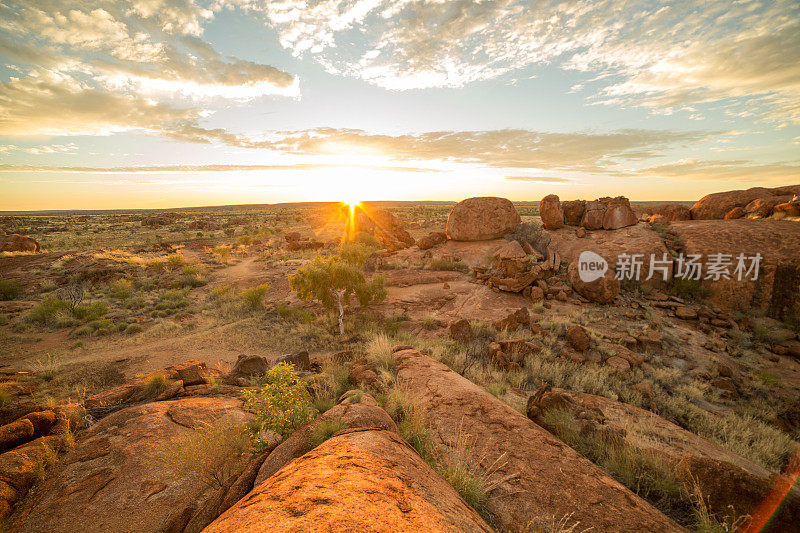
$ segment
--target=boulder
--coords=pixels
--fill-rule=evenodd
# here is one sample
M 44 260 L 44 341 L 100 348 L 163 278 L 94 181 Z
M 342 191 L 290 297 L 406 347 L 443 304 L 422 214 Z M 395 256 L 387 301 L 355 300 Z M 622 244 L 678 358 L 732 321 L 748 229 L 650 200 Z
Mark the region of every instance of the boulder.
M 596 230 L 603 229 L 603 225 L 606 207 L 605 203 L 598 201 L 591 201 L 586 202 L 584 215 L 581 220 L 580 225 L 587 230 Z
M 397 432 L 397 427 L 389 415 L 381 408 L 367 403 L 375 403 L 374 397 L 364 392 L 361 403 L 340 403 L 328 410 L 318 418 L 309 422 L 297 430 L 271 452 L 261 466 L 255 479 L 254 487 L 273 475 L 290 462 L 310 451 L 312 447 L 310 441 L 315 430 L 322 422 L 340 421 L 346 430 L 380 429 L 389 431 Z
M 577 266 L 577 262 L 571 262 L 568 271 L 568 278 L 573 290 L 585 298 L 594 303 L 607 304 L 612 303 L 619 293 L 620 287 L 619 279 L 617 280 L 613 271 L 609 269 L 603 276 L 595 280 L 588 282 L 584 282 L 580 277 Z
M 542 223 L 545 229 L 550 230 L 554 230 L 564 226 L 564 211 L 562 210 L 560 201 L 558 196 L 550 194 L 544 197 L 539 204 L 539 210 Z
M 494 253 L 495 264 L 496 268 L 502 272 L 505 277 L 513 277 L 526 272 L 530 266 L 530 261 L 525 251 L 517 240 L 507 241 L 505 245 Z
M 765 532 L 781 532 L 795 530 L 800 519 L 800 488 L 794 487 L 790 476 L 781 476 L 774 474 L 767 476 L 760 476 L 728 462 L 712 458 L 685 455 L 677 465 L 676 474 L 687 487 L 692 487 L 696 484 L 708 505 L 710 511 L 718 516 L 730 515 L 730 509 L 735 509 L 737 516 L 751 515 L 754 524 L 765 523 L 764 528 L 758 530 Z
M 0 236 L 0 252 L 40 252 L 40 245 L 36 240 L 30 237 L 17 234 L 6 235 Z
M 502 330 L 514 331 L 520 327 L 529 327 L 531 321 L 529 311 L 527 307 L 523 307 L 518 309 L 514 312 L 499 320 L 493 323 L 494 328 L 499 331 Z
M 750 202 L 743 208 L 746 215 L 764 218 L 768 217 L 772 215 L 777 205 L 790 201 L 793 197 L 790 195 L 784 195 L 765 198 L 758 198 Z
M 509 199 L 494 197 L 474 197 L 462 201 L 455 205 L 449 214 L 446 226 L 446 233 L 449 239 L 460 241 L 476 241 L 496 239 L 512 232 L 521 221 L 519 214 Z
M 428 235 L 421 238 L 417 240 L 417 245 L 420 250 L 426 250 L 445 242 L 447 239 L 446 233 L 442 232 L 433 232 Z
M 176 374 L 178 379 L 182 381 L 184 386 L 198 385 L 208 383 L 211 374 L 204 362 L 196 360 L 188 360 L 166 368 L 166 372 Z
M 12 530 L 22 532 L 74 531 L 77 523 L 96 531 L 138 532 L 143 531 L 181 531 L 192 515 L 213 491 L 205 484 L 168 471 L 158 465 L 154 458 L 171 443 L 184 437 L 196 427 L 204 424 L 235 423 L 244 427 L 252 416 L 241 411 L 241 401 L 233 398 L 185 398 L 179 400 L 141 404 L 121 410 L 102 419 L 78 437 L 75 444 L 30 497 L 23 501 L 12 519 Z
M 776 196 L 800 193 L 800 185 L 795 185 L 771 189 L 760 187 L 743 190 L 726 191 L 707 195 L 693 205 L 690 210 L 693 220 L 721 219 L 735 207 L 744 207 L 758 199 L 767 200 Z
M 34 435 L 34 425 L 30 420 L 24 419 L 20 419 L 0 427 L 0 450 L 6 450 L 33 439 Z
M 279 357 L 276 362 L 278 363 L 285 363 L 293 365 L 296 371 L 304 372 L 308 372 L 312 370 L 312 368 L 308 352 L 304 350 L 293 354 L 285 354 Z
M 565 201 L 561 202 L 561 207 L 563 211 L 565 224 L 571 226 L 579 226 L 586 209 L 586 202 L 583 200 L 574 200 L 572 201 Z
M 232 369 L 226 377 L 227 381 L 242 379 L 249 379 L 255 377 L 263 376 L 269 368 L 267 360 L 263 357 L 255 355 L 243 355 L 238 356 L 237 360 Z
M 580 352 L 586 351 L 590 346 L 591 342 L 591 338 L 584 328 L 579 325 L 575 325 L 566 331 L 566 337 L 567 341 L 572 348 Z
M 638 206 L 634 208 L 634 212 L 653 216 L 656 215 L 663 216 L 669 222 L 680 220 L 691 220 L 691 213 L 688 207 L 681 204 L 668 203 L 651 206 Z
M 724 219 L 727 220 L 732 220 L 741 218 L 746 215 L 744 208 L 736 206 L 727 213 L 725 214 Z
M 717 281 L 703 280 L 702 284 L 711 291 L 710 301 L 724 309 L 758 309 L 774 318 L 784 319 L 800 311 L 800 257 L 797 252 L 800 248 L 800 233 L 797 222 L 786 220 L 760 219 L 752 220 L 740 219 L 736 220 L 698 220 L 672 223 L 671 229 L 684 245 L 684 254 L 700 254 L 705 260 L 713 254 L 722 253 L 731 255 L 730 280 L 721 279 Z M 744 276 L 741 281 L 733 274 L 739 253 L 746 258 L 754 257 L 756 253 L 761 254 L 758 277 L 754 281 L 751 276 Z M 745 267 L 751 266 L 749 258 L 745 263 Z
M 399 250 L 414 245 L 415 241 L 408 232 L 399 218 L 386 210 L 380 209 L 374 209 L 370 207 L 362 206 L 356 209 L 354 219 L 354 234 L 361 232 L 373 235 L 380 241 L 383 246 L 390 250 Z
M 464 343 L 474 340 L 475 334 L 469 321 L 465 319 L 460 319 L 455 321 L 449 325 L 449 333 L 451 339 Z
M 800 200 L 794 199 L 795 200 L 780 204 L 779 204 L 774 207 L 775 214 L 782 213 L 786 216 L 796 217 L 800 216 Z
M 396 353 L 397 381 L 403 384 L 406 395 L 423 412 L 432 431 L 433 445 L 438 453 L 447 454 L 450 445 L 467 436 L 469 445 L 464 452 L 469 462 L 482 468 L 491 466 L 497 486 L 488 495 L 486 506 L 497 522 L 497 529 L 515 531 L 535 520 L 568 516 L 570 524 L 578 523 L 581 530 L 630 532 L 647 531 L 682 531 L 680 527 L 582 456 L 523 415 L 446 366 L 416 351 L 409 350 Z
M 606 207 L 603 218 L 603 228 L 606 230 L 614 230 L 638 224 L 638 218 L 633 211 L 627 198 L 621 196 L 614 198 L 604 198 L 600 200 Z
M 246 496 L 204 529 L 206 533 L 240 532 L 341 531 L 464 531 L 489 532 L 494 531 L 458 495 L 453 488 L 433 471 L 411 447 L 392 431 L 375 429 L 349 432 L 331 438 L 316 448 L 295 460 L 257 486 Z

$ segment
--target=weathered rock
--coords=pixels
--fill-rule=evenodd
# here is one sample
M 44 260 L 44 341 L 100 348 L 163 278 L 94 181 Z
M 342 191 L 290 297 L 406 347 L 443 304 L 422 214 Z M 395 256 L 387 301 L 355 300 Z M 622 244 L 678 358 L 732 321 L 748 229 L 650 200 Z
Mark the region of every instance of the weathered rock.
M 635 213 L 644 213 L 650 215 L 657 215 L 665 217 L 668 222 L 671 222 L 679 220 L 691 220 L 691 213 L 688 207 L 681 204 L 669 203 L 650 206 L 639 206 L 633 209 Z
M 744 212 L 748 215 L 765 218 L 772 215 L 776 206 L 791 200 L 793 196 L 789 195 L 764 198 L 758 198 L 747 204 L 744 208 Z
M 638 218 L 633 211 L 627 198 L 621 196 L 614 198 L 604 198 L 599 201 L 605 203 L 606 207 L 603 218 L 603 228 L 606 230 L 614 230 L 629 226 L 637 225 Z
M 184 386 L 203 384 L 207 383 L 210 376 L 211 375 L 205 363 L 197 360 L 188 360 L 166 368 L 166 372 L 174 372 L 183 383 Z
M 0 450 L 4 450 L 12 448 L 22 443 L 33 439 L 34 435 L 34 425 L 30 420 L 24 419 L 20 419 L 0 427 Z
M 696 310 L 690 307 L 686 306 L 679 306 L 675 308 L 675 317 L 685 320 L 693 320 L 698 318 L 698 314 Z
M 32 423 L 34 430 L 34 436 L 43 436 L 48 434 L 55 423 L 57 418 L 55 413 L 52 409 L 43 411 L 33 412 L 21 417 L 21 419 L 28 420 Z M 2 428 L 0 428 L 0 432 L 2 432 Z
M 519 309 L 502 319 L 495 322 L 493 325 L 496 330 L 503 330 L 514 331 L 521 326 L 526 327 L 530 326 L 530 314 L 527 306 Z
M 603 224 L 606 207 L 605 203 L 598 201 L 591 201 L 586 202 L 584 214 L 580 224 L 583 227 L 587 230 L 596 230 L 603 229 Z
M 797 252 L 800 247 L 800 232 L 795 221 L 763 219 L 751 220 L 741 219 L 728 221 L 708 220 L 672 223 L 672 228 L 684 244 L 686 254 L 699 254 L 706 259 L 715 253 L 731 254 L 730 280 L 702 281 L 703 286 L 711 290 L 710 301 L 726 309 L 758 309 L 775 318 L 787 317 L 800 311 L 800 257 Z M 733 274 L 739 254 L 745 254 L 745 268 L 750 267 L 750 258 L 761 253 L 758 278 L 754 281 L 751 274 L 740 280 Z
M 475 334 L 468 320 L 464 319 L 460 319 L 450 324 L 449 329 L 450 338 L 464 343 L 472 341 L 475 337 Z
M 294 366 L 295 370 L 303 372 L 311 371 L 312 368 L 308 352 L 304 350 L 293 354 L 284 354 L 278 358 L 277 363 L 286 363 Z
M 0 252 L 40 252 L 40 245 L 36 240 L 30 237 L 17 234 L 1 235 L 0 238 Z
M 427 250 L 445 242 L 447 239 L 447 234 L 443 232 L 433 232 L 428 235 L 421 238 L 417 240 L 417 245 L 420 250 Z
M 539 204 L 539 210 L 542 223 L 545 229 L 550 230 L 554 230 L 564 226 L 564 211 L 562 210 L 560 201 L 558 196 L 550 194 L 544 197 Z
M 185 398 L 180 400 L 149 403 L 129 407 L 105 417 L 78 438 L 74 447 L 69 450 L 31 497 L 24 501 L 13 517 L 12 530 L 23 532 L 73 531 L 77 524 L 90 524 L 93 531 L 161 531 L 165 524 L 174 524 L 180 532 L 194 512 L 212 492 L 206 485 L 155 467 L 153 457 L 172 441 L 184 437 L 200 424 L 235 423 L 244 426 L 251 416 L 241 411 L 241 401 L 230 398 Z
M 394 432 L 383 430 L 369 430 L 345 433 L 334 437 L 291 463 L 256 487 L 243 499 L 207 527 L 206 533 L 249 531 L 255 532 L 324 530 L 329 531 L 493 531 L 476 512 L 466 505 L 450 485 L 441 478 Z
M 404 226 L 400 219 L 388 211 L 381 209 L 374 209 L 370 207 L 361 206 L 356 209 L 355 214 L 355 233 L 361 232 L 373 235 L 389 250 L 399 250 L 414 245 L 415 242 Z
M 341 421 L 347 430 L 379 429 L 397 432 L 396 425 L 384 410 L 374 405 L 368 405 L 364 403 L 340 403 L 328 410 L 318 418 L 309 422 L 297 430 L 271 452 L 261 466 L 255 479 L 255 487 L 272 476 L 291 461 L 303 455 L 311 450 L 311 437 L 317 427 L 324 421 Z M 369 395 L 364 393 L 364 397 L 373 398 Z
M 494 254 L 495 264 L 496 268 L 502 272 L 505 277 L 513 277 L 527 272 L 530 266 L 530 261 L 525 251 L 518 241 L 514 240 L 509 242 L 501 248 Z
M 169 400 L 175 398 L 185 390 L 182 380 L 177 380 L 171 382 L 167 384 L 166 388 L 157 396 L 156 401 L 162 401 Z
M 561 207 L 563 211 L 565 224 L 571 226 L 579 226 L 586 209 L 586 202 L 583 200 L 574 200 L 572 201 L 565 201 L 561 202 Z
M 725 214 L 724 219 L 726 220 L 730 220 L 742 218 L 746 214 L 743 208 L 737 206 L 732 209 L 727 213 Z
M 575 234 L 577 238 L 584 238 L 587 236 L 587 232 L 585 228 L 581 227 L 580 227 L 576 229 Z
M 795 200 L 777 205 L 773 208 L 775 213 L 782 213 L 786 216 L 796 217 L 800 216 L 800 200 Z
M 253 355 L 243 355 L 238 356 L 237 360 L 232 369 L 227 376 L 225 380 L 247 379 L 262 376 L 265 374 L 269 367 L 267 360 L 261 356 Z
M 770 189 L 761 187 L 757 187 L 745 190 L 736 190 L 709 194 L 694 204 L 690 211 L 694 220 L 713 219 L 721 219 L 732 209 L 736 207 L 744 207 L 755 200 L 760 199 L 769 199 L 775 196 L 800 193 L 800 185 Z
M 781 532 L 795 530 L 800 519 L 800 489 L 792 487 L 793 481 L 791 477 L 773 474 L 768 477 L 759 476 L 728 462 L 710 458 L 686 455 L 677 465 L 676 474 L 688 487 L 698 486 L 711 512 L 719 516 L 728 516 L 733 508 L 738 516 L 750 515 L 756 525 L 765 521 L 765 527 L 758 531 L 771 532 Z
M 472 445 L 467 449 L 468 459 L 479 465 L 493 465 L 497 487 L 490 492 L 486 506 L 496 518 L 499 528 L 515 531 L 537 518 L 570 515 L 570 521 L 579 523 L 581 528 L 602 531 L 681 531 L 680 527 L 611 478 L 596 466 L 534 423 L 484 390 L 445 366 L 415 351 L 397 352 L 397 381 L 403 383 L 407 396 L 425 413 L 432 430 L 434 445 L 439 453 L 447 453 L 448 443 L 457 442 L 458 435 L 468 435 Z
M 622 373 L 626 373 L 631 370 L 631 366 L 629 362 L 621 357 L 617 356 L 613 356 L 606 359 L 605 363 L 612 368 L 617 371 Z
M 591 338 L 584 328 L 579 325 L 573 325 L 566 333 L 566 338 L 571 347 L 579 352 L 583 352 L 587 350 L 591 343 Z
M 449 214 L 446 226 L 446 234 L 450 239 L 458 241 L 475 241 L 495 239 L 513 231 L 516 226 L 521 222 L 521 218 L 511 202 L 507 199 L 495 197 L 477 197 L 464 200 L 455 205 Z
M 588 300 L 596 303 L 605 304 L 612 303 L 619 293 L 620 285 L 613 271 L 609 270 L 601 277 L 593 281 L 585 282 L 580 279 L 576 262 L 572 262 L 568 269 L 568 278 L 573 290 Z

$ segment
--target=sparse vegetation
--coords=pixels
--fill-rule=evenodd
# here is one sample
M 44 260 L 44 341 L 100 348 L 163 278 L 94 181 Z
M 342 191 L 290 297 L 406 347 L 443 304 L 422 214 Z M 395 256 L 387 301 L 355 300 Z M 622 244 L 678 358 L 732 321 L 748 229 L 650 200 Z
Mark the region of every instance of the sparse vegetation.
M 336 433 L 343 430 L 347 427 L 345 423 L 338 419 L 333 420 L 320 420 L 316 425 L 310 435 L 307 447 L 309 450 L 315 448 L 330 438 Z
M 22 288 L 21 284 L 17 280 L 9 279 L 0 279 L 0 300 L 14 300 L 21 294 Z

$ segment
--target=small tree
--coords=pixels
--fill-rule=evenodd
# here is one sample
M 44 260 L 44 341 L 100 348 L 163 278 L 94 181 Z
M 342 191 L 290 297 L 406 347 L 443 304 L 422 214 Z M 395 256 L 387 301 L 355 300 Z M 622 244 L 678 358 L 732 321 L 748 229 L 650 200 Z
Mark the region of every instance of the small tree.
M 290 285 L 300 299 L 307 300 L 313 298 L 318 300 L 328 311 L 338 310 L 338 321 L 340 334 L 344 335 L 344 309 L 351 295 L 355 295 L 362 308 L 374 302 L 381 302 L 386 296 L 383 276 L 375 276 L 368 282 L 359 263 L 363 266 L 362 253 L 354 253 L 352 258 L 347 251 L 343 249 L 343 254 L 346 259 L 341 256 L 332 256 L 328 258 L 316 257 L 313 262 L 300 268 L 296 274 L 289 279 Z

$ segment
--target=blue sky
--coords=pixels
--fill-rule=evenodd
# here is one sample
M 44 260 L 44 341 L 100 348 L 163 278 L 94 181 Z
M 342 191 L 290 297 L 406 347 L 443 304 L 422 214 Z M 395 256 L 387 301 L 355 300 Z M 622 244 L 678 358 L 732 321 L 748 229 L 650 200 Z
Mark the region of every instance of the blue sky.
M 478 194 L 532 201 L 552 192 L 566 199 L 622 194 L 637 200 L 691 200 L 713 191 L 800 182 L 800 8 L 796 2 L 579 2 L 373 0 L 306 2 L 143 0 L 100 2 L 45 0 L 34 3 L 3 2 L 0 13 L 0 209 L 120 208 L 353 199 L 460 199 Z

